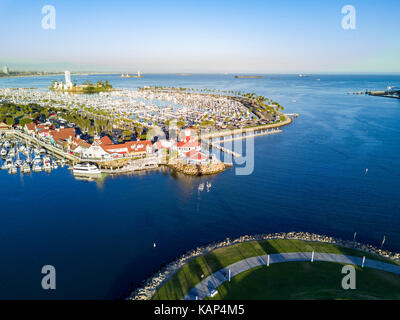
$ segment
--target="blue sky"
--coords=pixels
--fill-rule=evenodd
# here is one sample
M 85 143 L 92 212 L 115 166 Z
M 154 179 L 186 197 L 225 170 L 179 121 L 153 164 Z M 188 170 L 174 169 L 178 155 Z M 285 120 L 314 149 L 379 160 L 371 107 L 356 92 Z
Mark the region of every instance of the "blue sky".
M 38 1 L 18 1 L 0 0 L 0 65 L 6 64 L 15 69 L 31 69 L 62 70 L 66 68 L 76 71 L 103 71 L 130 72 L 138 70 L 145 72 L 205 72 L 294 73 L 400 72 L 400 0 L 351 0 L 345 1 L 281 0 L 263 1 L 249 0 L 157 1 L 100 1 L 60 1 L 56 0 Z M 349 3 L 356 8 L 356 30 L 344 30 L 341 26 L 342 15 L 341 8 Z M 42 30 L 42 7 L 49 4 L 56 8 L 56 30 Z

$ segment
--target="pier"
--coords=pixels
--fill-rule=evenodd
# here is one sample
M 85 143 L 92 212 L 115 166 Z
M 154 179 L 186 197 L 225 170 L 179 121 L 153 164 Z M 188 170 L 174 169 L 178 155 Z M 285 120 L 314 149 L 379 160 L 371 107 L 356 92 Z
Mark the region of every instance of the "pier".
M 28 142 L 33 145 L 40 146 L 44 148 L 48 151 L 62 159 L 74 162 L 80 162 L 79 158 L 61 149 L 34 137 L 17 130 L 11 130 L 6 132 L 7 135 L 11 135 Z
M 113 159 L 105 159 L 83 158 L 79 157 L 68 152 L 64 150 L 60 147 L 54 146 L 47 142 L 41 140 L 37 138 L 17 130 L 5 130 L 6 135 L 12 136 L 20 139 L 26 143 L 27 142 L 34 146 L 39 146 L 44 148 L 51 154 L 58 157 L 61 160 L 65 160 L 70 162 L 73 164 L 85 162 L 95 163 L 101 167 L 101 165 L 106 163 L 120 160 L 124 160 L 128 161 L 128 165 L 124 165 L 123 167 L 119 168 L 117 165 L 109 170 L 105 169 L 101 169 L 102 173 L 109 173 L 113 174 L 122 173 L 127 173 L 136 171 L 141 170 L 150 169 L 158 167 L 160 163 L 159 159 L 154 157 L 146 157 L 134 155 L 126 157 Z
M 232 154 L 235 157 L 241 157 L 242 155 L 231 150 L 225 147 L 221 146 L 222 143 L 230 142 L 238 140 L 242 140 L 252 138 L 259 136 L 270 135 L 274 134 L 281 133 L 284 131 L 280 129 L 269 129 L 267 130 L 260 130 L 256 131 L 252 134 L 246 134 L 246 132 L 245 132 L 240 135 L 232 135 L 231 137 L 225 136 L 222 137 L 223 139 L 216 141 L 211 140 L 213 139 L 208 139 L 207 141 L 207 145 L 213 147 L 222 151 L 228 154 Z
M 129 160 L 127 164 L 120 168 L 115 168 L 111 167 L 111 169 L 101 169 L 101 172 L 107 174 L 124 174 L 131 173 L 137 171 L 153 169 L 158 168 L 160 164 L 160 160 L 156 157 L 148 157 L 146 158 L 133 160 Z
M 241 154 L 235 152 L 231 150 L 221 146 L 220 144 L 214 143 L 213 142 L 212 146 L 222 151 L 223 152 L 230 154 L 231 154 L 235 157 L 241 157 Z

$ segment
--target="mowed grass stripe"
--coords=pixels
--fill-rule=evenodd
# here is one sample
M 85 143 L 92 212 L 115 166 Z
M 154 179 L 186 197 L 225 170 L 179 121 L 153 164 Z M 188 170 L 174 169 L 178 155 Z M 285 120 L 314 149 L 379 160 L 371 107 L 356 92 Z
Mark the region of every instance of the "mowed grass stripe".
M 344 290 L 341 285 L 344 275 L 340 272 L 344 264 L 317 261 L 313 263 L 307 262 L 288 262 L 270 265 L 270 267 L 261 266 L 246 271 L 234 277 L 230 283 L 226 282 L 222 285 L 218 287 L 218 294 L 212 300 L 238 300 L 242 299 L 253 300 L 299 300 L 322 299 L 355 299 L 359 300 L 370 299 L 400 299 L 400 276 L 395 274 L 368 268 L 362 268 L 355 265 L 356 273 L 356 290 Z

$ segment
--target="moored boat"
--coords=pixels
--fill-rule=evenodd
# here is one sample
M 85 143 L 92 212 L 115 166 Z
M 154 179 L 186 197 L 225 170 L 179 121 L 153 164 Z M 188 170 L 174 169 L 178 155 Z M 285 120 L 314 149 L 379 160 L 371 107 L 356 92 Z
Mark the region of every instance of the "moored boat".
M 89 176 L 97 176 L 101 175 L 101 171 L 96 165 L 88 163 L 79 163 L 81 164 L 74 165 L 73 168 L 73 173 L 74 175 Z

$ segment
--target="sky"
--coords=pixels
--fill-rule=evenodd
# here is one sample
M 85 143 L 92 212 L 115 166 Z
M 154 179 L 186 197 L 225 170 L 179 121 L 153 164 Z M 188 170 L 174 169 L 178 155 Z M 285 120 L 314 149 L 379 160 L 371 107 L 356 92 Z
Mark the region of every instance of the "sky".
M 396 0 L 318 0 L 246 0 L 202 0 L 102 1 L 85 0 L 75 1 L 0 0 L 0 66 L 7 65 L 14 70 L 35 70 L 58 71 L 69 69 L 73 71 L 123 72 L 166 73 L 183 72 L 196 73 L 400 73 L 400 1 Z M 42 7 L 51 4 L 56 10 L 56 26 L 54 30 L 42 29 Z M 356 29 L 342 29 L 342 7 L 346 5 L 353 5 L 356 11 Z

